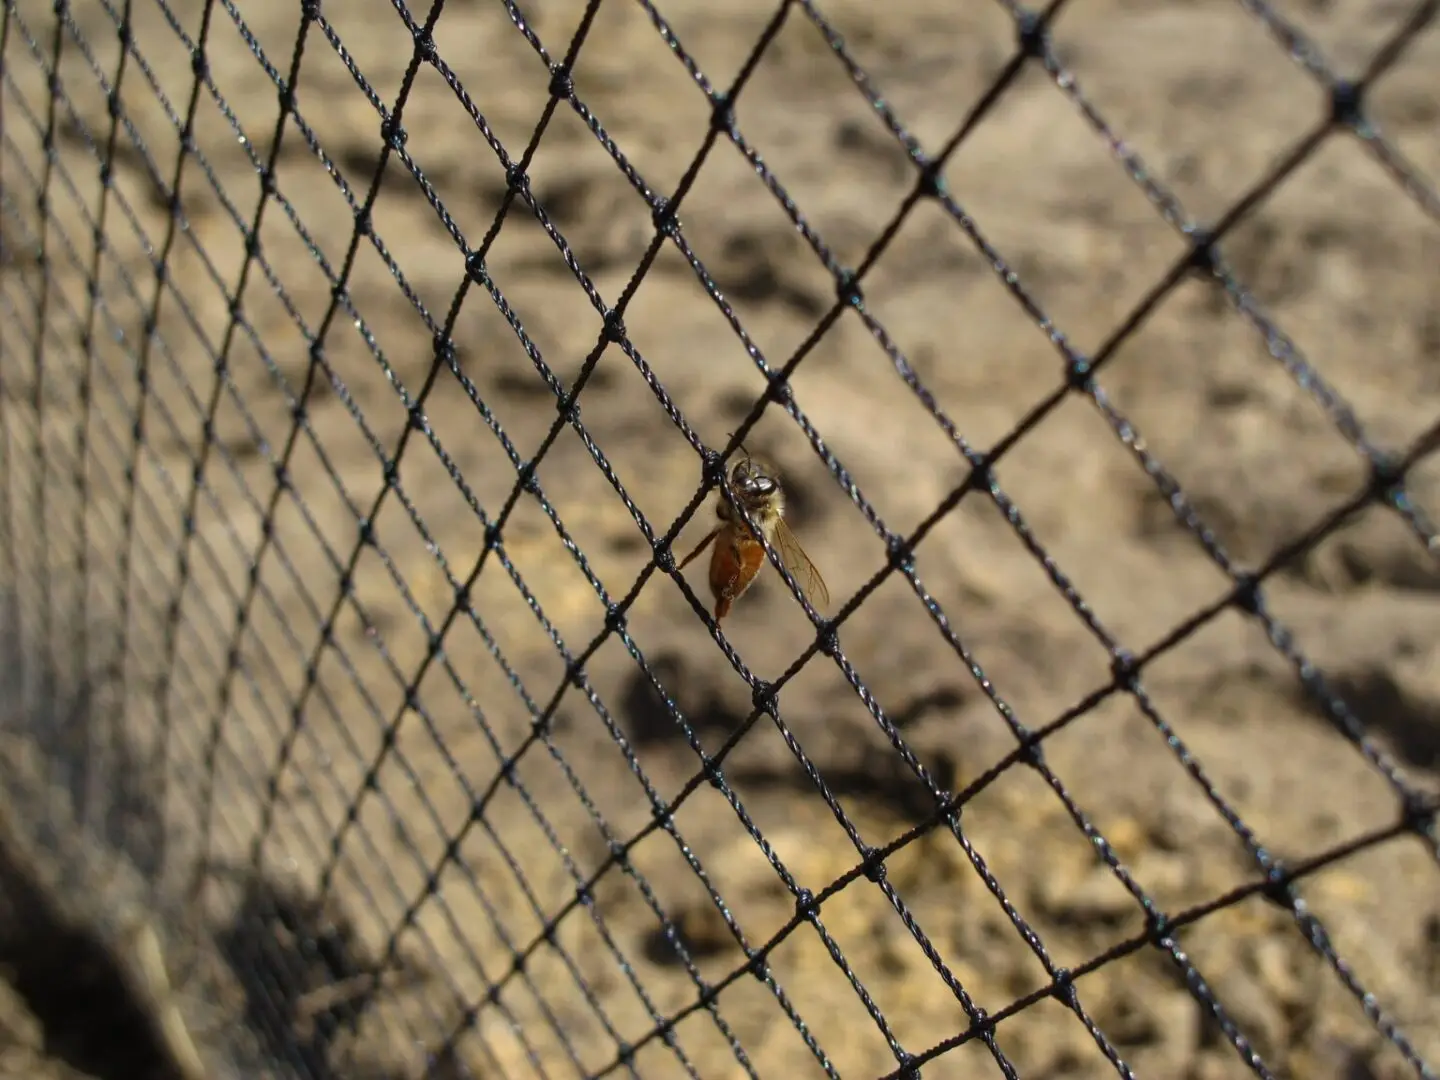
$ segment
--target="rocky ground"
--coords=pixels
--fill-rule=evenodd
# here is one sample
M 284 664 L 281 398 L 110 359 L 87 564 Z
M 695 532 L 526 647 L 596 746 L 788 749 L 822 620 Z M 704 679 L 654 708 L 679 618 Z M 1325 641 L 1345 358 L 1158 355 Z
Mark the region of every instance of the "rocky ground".
M 794 886 L 819 891 L 935 811 L 876 714 L 943 789 L 971 786 L 1016 746 L 992 694 L 1035 729 L 1110 681 L 1111 656 L 994 502 L 972 494 L 918 546 L 916 572 L 987 681 L 974 678 L 909 585 L 893 574 L 840 629 L 848 669 L 818 655 L 780 693 L 780 717 L 833 798 L 828 806 L 771 720 L 752 726 L 724 760 L 736 808 L 705 783 L 647 835 L 491 999 L 485 991 L 599 867 L 696 773 L 698 756 L 634 657 L 642 657 L 708 753 L 746 721 L 753 697 L 676 582 L 654 573 L 628 608 L 629 643 L 608 639 L 505 782 L 497 771 L 565 680 L 565 662 L 604 629 L 606 608 L 537 498 L 524 496 L 433 663 L 426 628 L 445 625 L 494 516 L 555 422 L 554 398 L 496 303 L 471 285 L 452 320 L 456 365 L 427 380 L 465 268 L 455 236 L 478 248 L 508 189 L 489 137 L 518 159 L 547 103 L 548 69 L 499 3 L 447 0 L 433 40 L 484 129 L 434 66 L 421 65 L 403 111 L 405 160 L 392 155 L 370 217 L 376 241 L 350 242 L 380 151 L 381 119 L 355 73 L 389 106 L 407 76 L 412 42 L 392 5 L 327 3 L 299 53 L 298 114 L 276 141 L 274 70 L 295 64 L 295 4 L 168 5 L 209 61 L 176 203 L 169 199 L 193 77 L 191 52 L 152 0 L 133 5 L 134 57 L 125 71 L 96 322 L 85 516 L 74 481 L 88 271 L 110 115 L 95 70 L 114 78 L 118 32 L 105 3 L 72 0 L 62 32 L 43 406 L 33 409 L 39 181 L 56 16 L 49 2 L 22 0 L 4 38 L 3 364 L 10 509 L 10 649 L 47 660 L 53 685 L 7 693 L 16 775 L 34 776 L 31 754 L 99 760 L 100 784 L 60 798 L 139 879 L 144 919 L 106 914 L 86 955 L 120 955 L 120 984 L 161 1020 L 156 1075 L 184 1073 L 187 1040 L 218 1075 L 416 1077 L 453 1031 L 464 1031 L 436 1075 L 587 1076 L 745 962 L 708 882 L 751 947 L 766 944 L 795 914 Z M 1075 968 L 1144 930 L 1143 913 L 1073 819 L 1075 807 L 1160 908 L 1178 914 L 1257 878 L 1257 862 L 1215 805 L 1231 808 L 1275 856 L 1298 862 L 1395 821 L 1388 761 L 1416 791 L 1435 791 L 1440 763 L 1440 564 L 1394 512 L 1370 509 L 1271 581 L 1269 610 L 1370 731 L 1371 762 L 1337 732 L 1257 620 L 1226 611 L 1144 670 L 1142 698 L 1113 695 L 1045 740 L 1048 772 L 1011 767 L 965 805 L 962 837 L 937 829 L 887 859 L 886 890 L 861 876 L 769 954 L 773 986 L 745 976 L 634 1056 L 638 1076 L 823 1076 L 788 1007 L 839 1076 L 882 1076 L 897 1066 L 866 997 L 904 1050 L 919 1054 L 969 1024 L 953 985 L 992 1015 L 1047 984 L 1045 961 L 1014 926 L 1033 928 L 1051 965 Z M 1254 567 L 1364 487 L 1366 462 L 1212 282 L 1179 285 L 1101 372 L 1106 404 L 1138 433 L 1127 449 L 1096 402 L 1073 395 L 1013 447 L 996 470 L 1000 486 L 1108 639 L 1139 654 L 1230 588 L 1136 456 L 1162 463 L 1232 561 Z M 1356 139 L 1332 138 L 1227 237 L 1223 255 L 1378 447 L 1404 448 L 1440 413 L 1440 227 Z M 1072 0 L 1055 24 L 1056 55 L 1092 107 L 1196 221 L 1220 217 L 1319 122 L 1328 104 L 1314 81 L 1240 3 Z M 965 140 L 944 174 L 949 190 L 1073 347 L 1093 354 L 1185 249 L 1077 107 L 1034 65 Z M 951 217 L 922 203 L 864 279 L 865 305 L 949 420 L 975 447 L 990 447 L 1062 383 L 1061 356 Z M 797 3 L 737 102 L 736 125 L 840 265 L 857 266 L 915 184 L 904 150 Z M 1325 1079 L 1416 1075 L 1286 910 L 1255 894 L 1185 928 L 1178 942 L 1273 1076 Z M 635 507 L 627 509 L 573 427 L 563 428 L 536 470 L 540 490 L 610 599 L 623 599 L 653 555 L 634 515 L 664 534 L 695 495 L 701 463 L 625 352 L 609 346 L 587 379 L 580 419 Z M 795 372 L 794 401 L 890 531 L 909 533 L 966 474 L 963 459 L 856 311 L 846 311 Z M 1435 856 L 1412 838 L 1372 846 L 1309 877 L 1298 888 L 1352 974 L 1433 1068 L 1440 1068 L 1440 907 Z M 721 139 L 680 206 L 683 235 L 767 363 L 783 365 L 834 303 L 835 281 L 736 147 Z M 1014 27 L 1001 4 L 829 0 L 820 6 L 897 119 L 928 150 L 943 145 L 1011 58 Z M 709 103 L 637 2 L 604 0 L 573 71 L 576 93 L 649 189 L 672 194 L 705 140 Z M 674 245 L 665 245 L 624 311 L 632 348 L 704 444 L 720 448 L 765 388 L 758 366 Z M 605 306 L 622 296 L 655 231 L 650 211 L 574 109 L 560 105 L 532 159 L 530 188 Z M 1205 1079 L 1253 1075 L 1162 953 L 1146 947 L 1078 980 L 1082 1009 L 1137 1076 Z M 550 238 L 516 206 L 484 264 L 544 364 L 568 386 L 600 339 L 603 321 Z M 884 544 L 781 409 L 771 406 L 747 441 L 783 468 L 796 528 L 842 608 L 887 562 Z M 88 1057 L 55 1033 L 75 1020 L 36 987 L 34 952 L 11 949 L 0 991 L 0 1073 L 17 1076 L 132 1076 L 121 1040 Z M 1422 33 L 1367 98 L 1375 122 L 1423 176 L 1440 179 L 1440 32 Z M 1021 1077 L 1116 1075 L 1077 1015 L 1049 998 L 999 1023 L 995 1042 Z M 811 641 L 803 612 L 769 570 L 725 624 L 725 639 L 758 679 L 778 679 Z M 684 50 L 714 86 L 731 83 L 777 5 L 739 0 L 724 5 L 660 4 Z M 1395 0 L 1336 5 L 1278 4 L 1340 71 L 1358 72 L 1412 10 Z M 157 283 L 138 229 L 158 251 L 173 219 L 169 284 L 158 306 L 131 553 L 124 561 L 125 475 L 136 403 L 134 356 Z M 58 855 L 66 874 L 14 872 L 76 927 L 99 896 L 88 846 L 56 851 L 20 827 L 15 867 Z M 186 562 L 176 555 L 220 347 L 229 342 Z M 525 24 L 555 60 L 564 55 L 583 5 L 546 0 Z M 975 1041 L 927 1064 L 926 1078 L 1002 1075 Z M 227 334 L 264 162 L 275 179 L 232 333 Z M 52 821 L 52 791 L 9 785 L 10 821 Z M 1440 515 L 1440 463 L 1413 475 L 1414 501 Z M 121 643 L 126 684 L 78 695 Z M 221 867 L 197 906 L 182 888 L 202 854 Z M 399 489 L 371 508 L 400 439 Z M 406 435 L 407 405 L 425 386 L 424 428 Z M 165 955 L 164 995 L 134 941 Z M 661 932 L 657 908 L 674 920 L 693 971 Z M 293 401 L 310 374 L 315 380 L 292 448 Z M 168 601 L 183 565 L 189 581 L 167 636 Z M 682 553 L 704 533 L 708 504 L 677 542 Z M 237 605 L 254 589 L 230 675 Z M 348 293 L 336 307 L 328 275 L 348 264 Z

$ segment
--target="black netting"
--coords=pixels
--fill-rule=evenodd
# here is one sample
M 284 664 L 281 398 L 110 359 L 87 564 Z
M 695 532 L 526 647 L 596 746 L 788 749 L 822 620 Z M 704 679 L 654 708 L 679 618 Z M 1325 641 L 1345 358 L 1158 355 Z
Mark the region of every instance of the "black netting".
M 6 0 L 0 35 L 0 631 L 4 636 L 0 828 L 0 1061 L 32 1076 L 60 1061 L 91 1075 L 464 1076 L 1436 1076 L 1439 1062 L 1440 536 L 1440 291 L 1439 3 L 1270 4 L 744 2 L 723 6 L 640 0 L 236 3 L 229 0 Z M 779 463 L 791 522 L 830 583 L 823 611 L 775 543 L 756 585 L 718 625 L 702 559 L 679 571 L 751 447 Z

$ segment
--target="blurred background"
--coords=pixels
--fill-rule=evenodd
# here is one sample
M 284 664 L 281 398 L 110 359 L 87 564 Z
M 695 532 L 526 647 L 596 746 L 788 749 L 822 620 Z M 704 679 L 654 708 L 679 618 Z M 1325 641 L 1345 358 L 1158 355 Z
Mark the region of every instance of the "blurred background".
M 212 1076 L 879 1076 L 1032 994 L 1040 999 L 924 1065 L 924 1076 L 1401 1078 L 1440 1068 L 1440 907 L 1434 838 L 1366 842 L 1299 882 L 1300 912 L 1252 891 L 1178 931 L 1174 951 L 1132 946 L 1147 919 L 1126 878 L 1173 916 L 1260 878 L 1264 855 L 1298 864 L 1395 824 L 1403 796 L 1434 796 L 1440 764 L 1440 564 L 1425 512 L 1440 513 L 1440 462 L 1415 464 L 1401 510 L 1373 505 L 1301 549 L 1266 581 L 1264 619 L 1221 606 L 1235 582 L 1364 493 L 1378 452 L 1404 452 L 1440 415 L 1440 41 L 1433 3 L 1071 0 L 1054 16 L 1048 53 L 1016 67 L 1016 13 L 990 0 L 438 3 L 6 0 L 0 37 L 1 628 L 10 926 L 0 984 L 0 1064 L 16 1077 L 136 1076 L 142 1051 L 174 1072 L 191 1041 Z M 654 568 L 656 539 L 676 526 L 682 556 L 711 526 L 697 444 L 722 451 L 735 430 L 781 468 L 794 528 L 843 609 L 970 472 L 952 432 L 983 453 L 1048 401 L 982 487 L 925 530 L 910 579 L 889 573 L 837 631 L 844 662 L 816 653 L 782 686 L 776 718 L 755 714 L 754 680 L 776 681 L 814 648 L 815 630 L 772 566 L 722 625 L 744 677 L 697 613 L 711 605 L 701 562 L 677 580 Z M 1186 254 L 1185 222 L 1213 225 L 1254 192 L 1259 196 L 1218 246 L 1233 278 L 1187 275 L 1112 349 L 1110 339 Z M 1316 137 L 1333 107 L 1324 72 L 1359 79 L 1379 57 L 1385 70 L 1362 96 L 1369 128 Z M 936 807 L 1003 765 L 1023 734 L 1070 716 L 1044 743 L 1044 767 L 1000 767 L 948 828 Z M 965 130 L 940 174 L 950 201 L 911 198 L 920 156 Z M 1195 618 L 1127 693 L 1110 692 L 1117 653 L 1143 654 Z M 155 1033 L 95 1035 L 116 996 L 139 1001 Z M 774 403 L 749 427 L 767 378 L 800 351 L 790 412 Z M 1091 391 L 1065 396 L 1066 350 L 1107 357 Z M 84 999 L 63 988 L 114 959 L 126 988 Z M 653 201 L 681 187 L 679 240 L 657 242 Z M 1079 1011 L 1044 993 L 1058 968 L 1078 968 L 1116 949 L 1075 983 Z M 743 75 L 731 132 L 711 137 L 712 99 Z M 838 273 L 864 265 L 863 302 L 835 313 Z M 855 868 L 912 829 L 873 882 Z M 52 943 L 78 926 L 94 937 L 73 962 Z M 811 923 L 795 906 L 851 874 Z M 606 341 L 603 312 L 623 301 L 624 345 Z M 578 377 L 581 435 L 556 409 Z M 552 98 L 551 67 L 570 57 L 571 97 Z M 723 751 L 723 785 L 705 783 L 699 756 Z M 625 634 L 606 633 L 607 603 L 624 602 Z M 136 960 L 153 936 L 164 965 Z

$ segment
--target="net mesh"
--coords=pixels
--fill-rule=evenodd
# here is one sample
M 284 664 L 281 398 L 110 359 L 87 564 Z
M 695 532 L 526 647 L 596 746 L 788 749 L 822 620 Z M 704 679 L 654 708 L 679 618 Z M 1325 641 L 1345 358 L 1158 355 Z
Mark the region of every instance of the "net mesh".
M 5 0 L 0 28 L 0 914 L 0 1026 L 18 1075 L 561 1076 L 1440 1076 L 1439 761 L 1439 219 L 1435 3 L 978 3 L 746 0 L 718 8 L 643 0 L 238 3 L 233 0 Z M 771 538 L 754 585 L 717 624 L 706 556 L 680 570 L 719 509 Z M 829 586 L 821 591 L 728 480 L 753 449 L 777 469 L 789 524 Z

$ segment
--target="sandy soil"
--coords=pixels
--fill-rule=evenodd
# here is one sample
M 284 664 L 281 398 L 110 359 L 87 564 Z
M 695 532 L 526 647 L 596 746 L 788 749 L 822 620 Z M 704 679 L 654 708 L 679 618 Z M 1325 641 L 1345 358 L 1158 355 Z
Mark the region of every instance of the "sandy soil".
M 209 956 L 182 1009 L 217 1075 L 397 1077 L 436 1075 L 589 1075 L 679 1010 L 686 1018 L 635 1052 L 632 1076 L 880 1076 L 969 1026 L 960 995 L 993 1014 L 1144 930 L 1144 914 L 1097 847 L 1173 915 L 1258 878 L 1258 861 L 1217 804 L 1277 858 L 1300 862 L 1397 820 L 1399 787 L 1434 792 L 1440 763 L 1440 563 L 1396 512 L 1371 508 L 1269 581 L 1271 626 L 1229 610 L 1145 668 L 1138 695 L 1111 695 L 1045 740 L 1046 770 L 1009 767 L 966 803 L 961 830 L 934 829 L 887 860 L 884 884 L 856 879 L 768 953 L 768 982 L 746 975 L 691 1007 L 791 921 L 799 887 L 818 892 L 936 812 L 921 774 L 946 791 L 972 786 L 1017 746 L 1004 714 L 1037 729 L 1110 682 L 1112 646 L 1142 653 L 1231 586 L 1174 508 L 1196 514 L 1235 566 L 1255 567 L 1365 487 L 1366 460 L 1212 280 L 1181 283 L 1102 369 L 1106 408 L 1072 394 L 1012 448 L 995 472 L 1013 510 L 973 492 L 918 545 L 914 567 L 944 624 L 892 573 L 839 630 L 846 665 L 818 655 L 781 689 L 778 716 L 746 726 L 753 696 L 677 581 L 645 570 L 661 537 L 694 502 L 702 462 L 666 409 L 718 450 L 766 388 L 758 363 L 783 366 L 835 302 L 835 279 L 734 144 L 713 146 L 678 211 L 684 238 L 750 338 L 742 343 L 675 244 L 663 245 L 623 312 L 632 355 L 611 344 L 586 368 L 655 231 L 635 184 L 671 195 L 705 142 L 710 104 L 637 3 L 603 2 L 573 71 L 576 94 L 634 171 L 628 180 L 574 108 L 556 107 L 527 173 L 565 251 L 516 203 L 484 264 L 531 350 L 465 268 L 508 194 L 492 139 L 518 160 L 547 105 L 548 69 L 499 4 L 448 0 L 433 41 L 462 98 L 430 64 L 416 72 L 365 237 L 353 240 L 381 147 L 381 118 L 407 78 L 411 38 L 390 4 L 329 2 L 299 51 L 298 114 L 277 137 L 272 77 L 294 64 L 297 5 L 259 2 L 213 7 L 179 199 L 170 198 L 193 81 L 191 52 L 153 0 L 135 3 L 114 168 L 93 328 L 89 444 L 78 446 L 89 267 L 110 123 L 104 89 L 120 57 L 113 15 L 98 0 L 73 0 L 62 28 L 47 277 L 35 266 L 53 6 L 20 0 L 4 45 L 4 377 L 8 502 L 6 643 L 33 677 L 9 689 L 6 736 L 48 754 L 93 842 L 141 871 L 150 927 L 169 949 Z M 793 375 L 794 402 L 886 529 L 909 534 L 967 474 L 958 448 L 877 341 L 876 325 L 969 444 L 987 449 L 1063 384 L 1062 355 L 951 216 L 929 200 L 913 210 L 863 282 L 864 310 L 842 314 Z M 1222 245 L 1235 273 L 1377 447 L 1401 450 L 1440 414 L 1440 227 L 1355 138 L 1327 140 Z M 1074 0 L 1054 26 L 1056 55 L 1094 109 L 1196 221 L 1216 220 L 1323 119 L 1327 99 L 1241 4 Z M 944 171 L 948 190 L 1073 349 L 1095 353 L 1185 248 L 1054 79 L 1032 64 L 969 136 Z M 738 99 L 736 125 L 838 266 L 857 266 L 915 185 L 905 151 L 797 4 Z M 1077 1013 L 1047 998 L 924 1067 L 925 1077 L 1061 1077 L 1114 1076 L 1102 1043 L 1141 1077 L 1253 1076 L 1168 955 L 1147 946 L 1080 978 Z M 1323 1079 L 1416 1075 L 1284 907 L 1253 895 L 1184 928 L 1177 943 L 1273 1076 Z M 1411 837 L 1368 847 L 1296 887 L 1351 975 L 1433 1070 L 1440 1067 L 1440 904 L 1435 853 Z M 829 0 L 822 8 L 897 120 L 928 151 L 942 146 L 1010 60 L 1015 33 L 1000 4 Z M 795 526 L 842 609 L 887 562 L 885 543 L 782 408 L 770 406 L 747 441 L 783 468 Z M 1370 92 L 1371 117 L 1423 176 L 1440 178 L 1440 33 L 1428 32 Z M 725 641 L 757 679 L 779 679 L 815 636 L 772 569 L 724 623 Z M 664 3 L 673 33 L 713 87 L 731 84 L 776 5 Z M 122 1076 L 124 1050 L 78 1059 L 20 992 L 0 996 L 0 1071 L 17 1076 Z M 1278 4 L 1342 72 L 1359 71 L 1412 10 L 1395 0 L 1338 4 Z M 124 494 L 138 395 L 135 368 L 168 231 L 172 235 L 152 346 L 130 547 Z M 525 463 L 544 446 L 534 494 L 521 496 L 458 617 L 454 603 Z M 1339 691 L 1369 733 L 1366 759 L 1301 687 L 1312 670 Z M 583 5 L 546 0 L 527 25 L 554 60 L 564 55 Z M 557 413 L 536 359 L 565 386 L 588 369 L 579 422 L 612 471 Z M 581 887 L 670 800 L 691 789 L 667 829 L 652 828 L 593 888 Z M 625 598 L 627 639 L 609 636 L 567 689 L 566 657 L 584 653 Z M 1412 474 L 1413 502 L 1440 515 L 1440 462 Z M 723 763 L 732 799 L 691 777 L 743 727 Z M 48 310 L 42 410 L 33 407 L 37 307 Z M 270 160 L 274 185 L 247 269 L 246 240 Z M 454 366 L 435 365 L 434 333 L 453 319 Z M 217 867 L 197 906 L 183 900 L 201 859 Z M 203 33 L 199 4 L 171 6 L 188 40 Z M 44 811 L 11 785 L 12 819 L 49 820 Z M 1145 462 L 1160 463 L 1189 499 L 1173 506 Z M 676 541 L 683 554 L 709 524 L 707 502 Z M 106 888 L 62 886 L 82 907 Z M 92 855 L 59 853 L 84 880 Z

